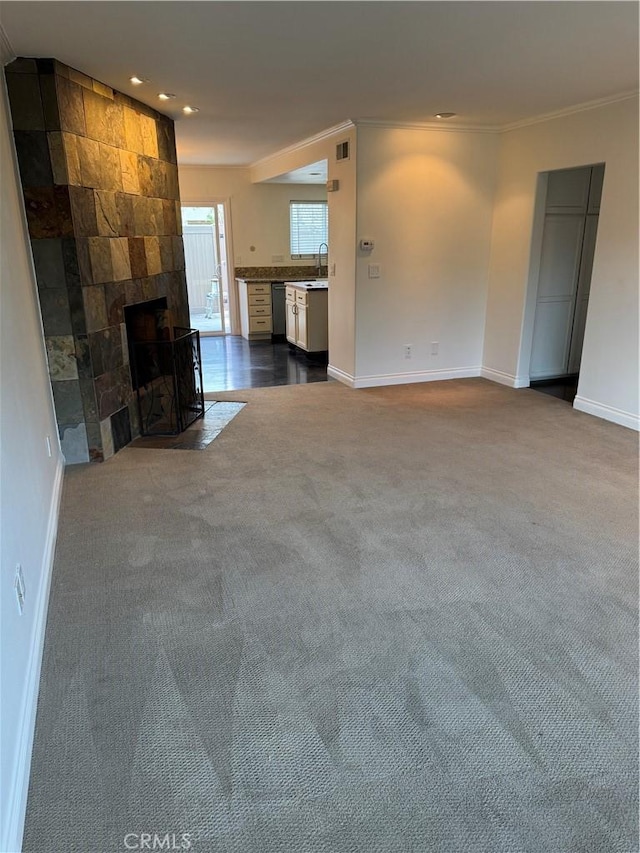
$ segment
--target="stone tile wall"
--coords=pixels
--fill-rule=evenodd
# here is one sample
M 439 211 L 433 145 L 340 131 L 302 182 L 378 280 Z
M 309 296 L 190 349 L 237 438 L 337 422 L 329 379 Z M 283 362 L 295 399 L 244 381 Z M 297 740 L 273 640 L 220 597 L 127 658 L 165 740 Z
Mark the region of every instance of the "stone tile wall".
M 35 267 L 55 406 L 62 445 L 68 463 L 103 459 L 117 451 L 139 433 L 137 411 L 131 384 L 123 306 L 165 296 L 177 325 L 188 326 L 189 321 L 173 120 L 55 60 L 18 58 L 5 69 L 13 122 L 16 148 Z

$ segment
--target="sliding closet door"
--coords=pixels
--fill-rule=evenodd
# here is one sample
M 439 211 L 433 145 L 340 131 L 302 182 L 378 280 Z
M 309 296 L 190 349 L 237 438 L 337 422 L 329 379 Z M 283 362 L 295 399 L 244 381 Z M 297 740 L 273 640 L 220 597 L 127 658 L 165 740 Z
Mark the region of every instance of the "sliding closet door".
M 544 226 L 529 378 L 533 380 L 564 376 L 579 371 L 586 320 L 604 166 L 589 167 L 549 172 Z
M 530 371 L 530 379 L 537 379 L 566 374 L 576 297 L 584 229 L 584 217 L 579 216 L 550 214 L 546 216 L 544 229 Z

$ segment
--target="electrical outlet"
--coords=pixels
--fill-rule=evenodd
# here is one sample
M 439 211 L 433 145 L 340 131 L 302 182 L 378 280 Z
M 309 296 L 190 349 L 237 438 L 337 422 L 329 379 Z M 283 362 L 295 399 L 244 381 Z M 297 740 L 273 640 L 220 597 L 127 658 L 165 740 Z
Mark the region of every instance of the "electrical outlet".
M 48 457 L 52 457 L 52 451 L 51 440 L 49 435 L 47 435 L 45 440 L 46 442 L 46 446 Z
M 431 355 L 438 355 L 439 349 L 439 342 L 435 341 L 434 340 L 431 344 Z
M 330 276 L 335 276 L 336 274 L 336 264 L 334 261 L 330 266 Z
M 412 355 L 412 345 L 408 344 L 404 346 L 404 358 L 407 359 L 411 359 Z
M 14 587 L 20 616 L 23 613 L 26 593 L 24 578 L 21 565 L 17 563 L 14 581 Z
M 369 279 L 379 278 L 381 274 L 380 269 L 380 264 L 368 264 L 368 275 Z

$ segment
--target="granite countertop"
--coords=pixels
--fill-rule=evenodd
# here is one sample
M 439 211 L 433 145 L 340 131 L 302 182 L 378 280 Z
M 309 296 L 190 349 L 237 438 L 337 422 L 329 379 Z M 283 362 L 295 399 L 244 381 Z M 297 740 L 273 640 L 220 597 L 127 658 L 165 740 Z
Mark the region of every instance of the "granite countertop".
M 328 290 L 328 279 L 323 279 L 311 280 L 307 278 L 307 279 L 300 281 L 293 279 L 286 281 L 286 284 L 291 284 L 295 287 L 302 290 Z
M 306 265 L 286 266 L 275 265 L 267 266 L 248 266 L 236 265 L 234 272 L 234 277 L 239 280 L 247 282 L 257 282 L 295 280 L 308 280 L 327 277 L 328 271 L 324 263 L 318 271 L 317 264 L 304 264 Z
M 307 275 L 299 277 L 293 276 L 276 278 L 272 277 L 267 278 L 263 277 L 237 277 L 236 281 L 241 281 L 249 283 L 259 283 L 277 281 L 284 281 L 293 283 L 314 281 L 316 280 Z

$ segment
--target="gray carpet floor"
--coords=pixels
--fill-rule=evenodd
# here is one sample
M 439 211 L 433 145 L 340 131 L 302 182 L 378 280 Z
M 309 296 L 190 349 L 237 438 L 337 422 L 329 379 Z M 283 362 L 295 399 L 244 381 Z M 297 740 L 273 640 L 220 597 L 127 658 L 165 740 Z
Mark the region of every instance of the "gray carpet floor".
M 514 391 L 479 379 L 355 391 L 333 382 L 228 393 L 225 398 L 249 403 L 202 452 L 127 448 L 105 464 L 67 470 L 49 613 L 24 846 L 29 853 L 119 853 L 148 833 L 181 845 L 184 832 L 194 853 L 561 853 L 633 853 L 638 850 L 637 696 L 638 490 L 637 434 L 580 413 L 562 401 L 528 390 Z

